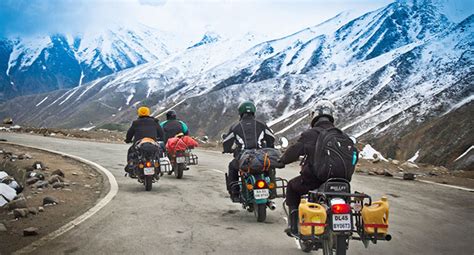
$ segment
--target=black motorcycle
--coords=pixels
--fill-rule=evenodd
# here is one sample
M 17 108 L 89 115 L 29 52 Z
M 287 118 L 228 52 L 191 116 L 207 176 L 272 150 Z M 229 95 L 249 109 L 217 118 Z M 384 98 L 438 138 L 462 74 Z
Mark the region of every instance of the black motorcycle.
M 142 139 L 135 144 L 135 152 L 133 166 L 133 173 L 129 175 L 132 178 L 137 178 L 139 182 L 144 184 L 146 192 L 152 190 L 152 184 L 159 180 L 162 175 L 160 168 L 160 156 L 162 152 L 161 148 L 158 143 L 151 139 Z
M 334 178 L 328 180 L 316 190 L 312 191 L 302 199 L 299 210 L 299 233 L 296 237 L 299 241 L 301 248 L 305 253 L 314 250 L 322 249 L 324 255 L 345 255 L 349 244 L 349 240 L 361 240 L 367 248 L 370 242 L 377 243 L 378 240 L 390 241 L 392 236 L 387 233 L 388 225 L 388 218 L 384 218 L 388 213 L 388 205 L 386 198 L 373 203 L 371 197 L 365 194 L 356 192 L 351 194 L 351 187 L 348 181 L 344 179 Z M 374 209 L 382 212 L 387 209 L 387 214 L 381 214 L 377 212 L 367 210 L 374 204 L 380 204 Z M 365 211 L 366 221 L 362 220 Z M 304 208 L 307 208 L 307 212 L 312 212 L 305 214 Z

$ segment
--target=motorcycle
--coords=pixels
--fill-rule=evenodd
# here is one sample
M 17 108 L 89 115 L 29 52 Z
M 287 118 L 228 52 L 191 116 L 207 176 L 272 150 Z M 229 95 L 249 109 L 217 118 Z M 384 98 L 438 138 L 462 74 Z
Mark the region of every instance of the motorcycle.
M 185 171 L 189 170 L 189 165 L 198 165 L 198 156 L 192 153 L 191 149 L 198 145 L 193 139 L 194 144 L 190 146 L 186 141 L 189 141 L 190 137 L 186 138 L 182 134 L 178 134 L 176 137 L 178 140 L 174 146 L 167 147 L 173 149 L 167 150 L 168 159 L 169 159 L 170 168 L 165 168 L 169 176 L 174 173 L 177 179 L 181 179 Z M 182 141 L 187 138 L 189 140 Z
M 278 197 L 283 198 L 286 196 L 285 192 L 288 181 L 280 177 L 276 177 L 276 173 L 275 169 L 278 167 L 283 167 L 284 165 L 275 162 L 271 163 L 267 153 L 265 153 L 265 158 L 269 161 L 264 161 L 263 169 L 242 168 L 239 172 L 239 180 L 234 182 L 229 182 L 229 178 L 227 172 L 225 175 L 226 182 L 231 190 L 240 190 L 239 197 L 239 201 L 233 201 L 237 203 L 241 203 L 243 208 L 249 212 L 253 212 L 258 222 L 265 222 L 268 208 L 271 210 L 275 210 L 276 206 L 273 200 Z M 276 147 L 283 150 L 288 145 L 286 138 L 279 138 L 280 143 Z M 258 149 L 250 153 L 254 153 L 257 151 L 263 151 L 268 149 Z M 222 134 L 222 139 L 225 139 L 225 134 Z
M 185 170 L 190 170 L 187 166 L 186 157 L 186 152 L 182 150 L 179 150 L 174 153 L 169 155 L 170 160 L 171 164 L 171 172 L 169 172 L 169 174 L 174 173 L 177 179 L 181 179 Z
M 133 173 L 129 177 L 138 179 L 138 182 L 143 183 L 146 191 L 150 191 L 152 188 L 152 184 L 159 180 L 162 175 L 160 167 L 160 158 L 161 148 L 157 142 L 150 138 L 144 138 L 135 144 L 136 157 L 136 161 L 133 162 Z
M 382 201 L 377 201 L 373 203 L 371 197 L 363 193 L 356 192 L 351 194 L 351 188 L 349 182 L 344 179 L 334 178 L 328 180 L 316 190 L 310 191 L 308 195 L 303 197 L 300 204 L 298 212 L 299 224 L 299 233 L 296 237 L 300 244 L 301 248 L 304 252 L 310 252 L 314 250 L 322 249 L 324 255 L 345 255 L 349 244 L 350 240 L 361 240 L 367 249 L 370 242 L 376 244 L 378 240 L 391 241 L 391 236 L 388 232 L 388 203 L 386 197 L 382 197 Z
M 276 206 L 272 199 L 279 197 L 283 197 L 285 196 L 284 192 L 286 188 L 287 180 L 275 176 L 275 169 L 271 167 L 268 171 L 258 174 L 254 174 L 246 172 L 240 171 L 239 181 L 230 183 L 230 187 L 235 189 L 236 185 L 240 191 L 240 199 L 238 203 L 241 203 L 243 208 L 249 212 L 253 212 L 258 222 L 265 222 L 268 208 L 271 210 L 275 210 Z M 283 191 L 282 195 L 277 194 L 277 189 Z M 228 177 L 226 172 L 226 182 L 228 182 Z

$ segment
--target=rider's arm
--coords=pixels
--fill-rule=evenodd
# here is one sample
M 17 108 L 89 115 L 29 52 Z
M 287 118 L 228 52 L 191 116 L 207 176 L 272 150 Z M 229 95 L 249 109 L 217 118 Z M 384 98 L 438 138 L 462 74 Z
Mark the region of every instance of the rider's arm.
M 231 128 L 228 133 L 224 138 L 223 143 L 223 152 L 226 153 L 232 153 L 232 147 L 235 141 L 235 135 L 233 131 L 233 128 Z
M 187 125 L 182 121 L 180 121 L 182 128 L 183 134 L 185 135 L 189 135 L 189 129 Z
M 163 130 L 164 128 L 165 124 L 169 121 L 167 120 L 166 120 L 162 122 L 161 121 L 160 125 Z
M 157 140 L 160 141 L 164 141 L 164 132 L 161 126 L 162 125 L 157 125 Z
M 132 142 L 132 140 L 135 134 L 135 122 L 133 122 L 131 126 L 128 130 L 126 136 L 125 142 L 130 143 L 128 142 Z
M 301 155 L 304 155 L 304 144 L 306 133 L 303 133 L 300 137 L 297 142 L 286 149 L 285 153 L 281 156 L 280 161 L 280 162 L 285 164 L 289 164 L 298 160 Z
M 264 135 L 264 139 L 268 148 L 274 148 L 275 138 L 275 136 L 272 130 L 266 125 L 265 124 Z

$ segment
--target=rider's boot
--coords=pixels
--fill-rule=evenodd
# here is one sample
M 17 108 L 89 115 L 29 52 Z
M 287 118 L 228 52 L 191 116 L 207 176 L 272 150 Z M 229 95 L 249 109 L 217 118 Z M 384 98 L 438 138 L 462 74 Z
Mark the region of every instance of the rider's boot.
M 232 202 L 236 203 L 240 203 L 241 202 L 240 199 L 240 192 L 237 190 L 232 190 L 232 191 L 228 193 L 230 193 L 230 197 L 232 201 Z
M 285 228 L 285 232 L 289 237 L 293 237 L 298 236 L 298 207 L 294 206 L 289 206 L 288 226 L 286 230 Z
M 131 177 L 133 177 L 131 178 L 135 177 L 135 175 L 133 165 L 133 161 L 129 161 L 128 163 L 127 161 L 127 164 L 124 169 L 127 174 Z

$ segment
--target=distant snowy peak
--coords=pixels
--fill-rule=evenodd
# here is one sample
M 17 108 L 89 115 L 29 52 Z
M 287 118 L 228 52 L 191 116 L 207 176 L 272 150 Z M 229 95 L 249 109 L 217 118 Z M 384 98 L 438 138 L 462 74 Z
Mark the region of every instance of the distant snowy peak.
M 417 6 L 420 8 L 425 8 L 426 6 L 430 6 L 435 8 L 445 15 L 451 22 L 458 23 L 465 19 L 474 13 L 474 4 L 472 4 L 472 1 L 450 0 L 398 0 L 397 2 L 403 4 L 407 4 L 413 6 Z
M 123 27 L 117 26 L 103 31 L 88 31 L 87 33 L 74 35 L 70 34 L 56 34 L 38 37 L 27 37 L 7 38 L 0 41 L 0 78 L 0 100 L 22 95 L 45 92 L 63 88 L 71 88 L 94 80 L 98 78 L 146 63 L 163 61 L 178 50 L 173 42 L 173 37 L 164 32 L 141 25 L 137 25 L 129 27 Z M 166 44 L 172 44 L 171 48 Z
M 217 42 L 221 39 L 221 36 L 216 33 L 212 32 L 206 32 L 201 40 L 188 48 L 189 49 L 200 47 L 200 46 Z
M 170 53 L 166 45 L 160 40 L 160 36 L 149 30 L 133 30 L 121 28 L 117 30 L 109 30 L 102 34 L 98 35 L 90 34 L 86 34 L 80 39 L 76 39 L 75 46 L 78 47 L 76 52 L 81 62 L 94 68 L 105 65 L 114 72 L 127 68 L 148 62 L 163 59 L 169 55 Z

